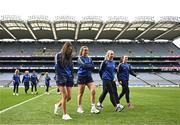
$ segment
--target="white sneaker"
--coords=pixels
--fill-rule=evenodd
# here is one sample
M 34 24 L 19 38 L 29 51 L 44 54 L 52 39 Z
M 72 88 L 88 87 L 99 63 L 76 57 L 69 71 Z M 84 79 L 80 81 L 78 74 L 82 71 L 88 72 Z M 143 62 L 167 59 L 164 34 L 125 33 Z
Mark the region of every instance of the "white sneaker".
M 15 95 L 15 93 L 12 94 Z
M 51 93 L 47 92 L 47 96 L 48 95 Z
M 34 94 L 32 91 L 31 94 Z
M 91 113 L 94 113 L 97 114 L 101 112 L 97 109 L 96 108 L 94 105 L 91 109 Z
M 59 105 L 57 104 L 55 104 L 54 110 L 54 114 L 57 115 L 58 113 Z
M 103 109 L 103 105 L 99 102 L 97 103 L 97 107 L 100 111 L 100 109 Z
M 124 106 L 119 104 L 118 104 L 115 110 L 118 112 L 121 112 L 124 108 Z
M 84 113 L 83 108 L 82 110 L 82 106 L 78 106 L 77 111 L 79 113 Z
M 70 114 L 64 114 L 62 117 L 63 120 L 68 120 L 73 119 L 68 115 Z
M 19 96 L 18 92 L 17 94 L 16 92 L 16 96 Z

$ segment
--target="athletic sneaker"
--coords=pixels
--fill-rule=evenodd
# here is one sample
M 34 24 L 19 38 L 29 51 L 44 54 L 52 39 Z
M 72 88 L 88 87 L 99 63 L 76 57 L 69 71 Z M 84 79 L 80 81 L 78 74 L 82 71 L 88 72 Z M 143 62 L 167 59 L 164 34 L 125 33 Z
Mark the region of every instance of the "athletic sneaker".
M 31 94 L 34 94 L 32 91 Z
M 79 113 L 84 113 L 83 108 L 82 110 L 82 106 L 78 106 L 77 111 Z
M 121 112 L 124 108 L 125 107 L 119 104 L 116 108 L 115 110 L 118 112 Z
M 55 104 L 54 110 L 54 114 L 57 115 L 58 113 L 58 109 L 60 109 L 59 105 L 57 104 Z
M 19 96 L 18 92 L 17 94 L 16 92 L 16 96 Z
M 12 94 L 15 95 L 15 93 Z
M 97 114 L 101 112 L 97 109 L 96 108 L 94 105 L 91 109 L 91 113 L 94 113 Z
M 70 114 L 64 114 L 62 117 L 63 120 L 68 120 L 73 119 L 68 115 Z
M 128 105 L 128 109 L 130 109 L 134 108 L 134 107 L 130 102 Z
M 49 95 L 50 93 L 49 92 L 45 92 L 45 94 Z
M 100 111 L 100 109 L 103 109 L 103 105 L 99 102 L 97 103 L 97 107 Z

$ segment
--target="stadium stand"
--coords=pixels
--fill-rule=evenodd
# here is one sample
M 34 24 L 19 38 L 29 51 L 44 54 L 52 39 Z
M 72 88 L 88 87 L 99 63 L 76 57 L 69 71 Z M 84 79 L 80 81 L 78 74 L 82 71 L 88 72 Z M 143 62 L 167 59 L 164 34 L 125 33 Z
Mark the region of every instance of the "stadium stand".
M 156 23 L 153 17 L 137 17 L 130 23 L 126 17 L 111 17 L 105 22 L 99 17 L 85 17 L 79 22 L 72 17 L 56 17 L 56 20 L 52 22 L 46 17 L 40 17 L 32 16 L 26 21 L 9 16 L 3 16 L 0 20 L 0 86 L 8 85 L 13 73 L 16 68 L 20 69 L 20 73 L 26 70 L 35 70 L 39 73 L 40 81 L 40 85 L 44 85 L 42 72 L 50 71 L 50 77 L 52 77 L 52 85 L 55 85 L 54 76 L 54 57 L 55 55 L 66 41 L 71 40 L 74 47 L 74 58 L 73 58 L 75 73 L 77 69 L 77 57 L 81 46 L 88 46 L 90 51 L 90 55 L 93 59 L 95 66 L 93 77 L 98 85 L 102 83 L 97 73 L 99 68 L 99 66 L 102 61 L 107 50 L 112 49 L 115 53 L 115 57 L 114 59 L 117 65 L 120 57 L 123 55 L 129 55 L 129 62 L 134 70 L 146 81 L 152 85 L 174 85 L 179 84 L 180 79 L 179 75 L 180 67 L 180 49 L 172 42 L 176 39 L 180 37 L 180 17 L 163 17 L 158 21 Z M 131 76 L 130 81 L 130 86 L 144 86 L 148 84 L 136 78 Z

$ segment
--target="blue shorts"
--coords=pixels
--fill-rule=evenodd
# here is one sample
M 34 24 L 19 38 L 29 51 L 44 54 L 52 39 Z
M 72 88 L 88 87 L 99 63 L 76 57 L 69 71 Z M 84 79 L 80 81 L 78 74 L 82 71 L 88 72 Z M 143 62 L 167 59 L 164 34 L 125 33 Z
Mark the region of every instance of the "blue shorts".
M 82 77 L 78 76 L 77 83 L 78 84 L 83 84 L 87 85 L 87 84 L 95 81 L 93 79 L 92 76 L 88 76 Z
M 72 77 L 62 76 L 63 75 L 60 76 L 56 75 L 56 82 L 57 86 L 64 86 L 69 87 L 73 87 L 74 83 L 73 78 Z

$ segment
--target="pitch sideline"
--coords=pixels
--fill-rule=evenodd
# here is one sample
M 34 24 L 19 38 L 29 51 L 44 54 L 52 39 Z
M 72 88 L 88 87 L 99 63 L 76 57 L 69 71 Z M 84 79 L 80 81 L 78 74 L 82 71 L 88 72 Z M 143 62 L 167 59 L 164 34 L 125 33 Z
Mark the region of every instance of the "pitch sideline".
M 0 114 L 14 108 L 19 106 L 30 101 L 40 97 L 46 94 L 44 93 L 42 94 L 37 96 L 22 102 L 7 108 L 0 111 Z M 55 89 L 56 91 L 56 87 L 54 90 L 53 88 L 50 92 L 54 91 Z

